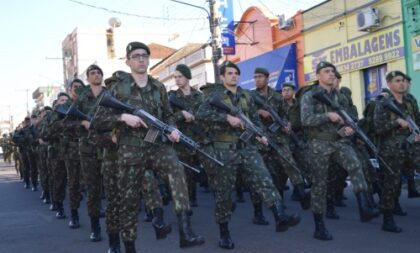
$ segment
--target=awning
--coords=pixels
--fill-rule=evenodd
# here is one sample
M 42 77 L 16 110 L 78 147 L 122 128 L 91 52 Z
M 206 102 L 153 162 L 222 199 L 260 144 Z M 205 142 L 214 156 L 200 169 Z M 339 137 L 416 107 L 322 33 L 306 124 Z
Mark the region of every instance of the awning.
M 277 90 L 281 90 L 281 84 L 286 81 L 291 82 L 296 86 L 297 73 L 296 54 L 296 44 L 289 44 L 289 45 L 282 47 L 247 60 L 238 63 L 241 73 L 239 85 L 243 88 L 248 89 L 255 89 L 255 84 L 253 76 L 255 68 L 260 67 L 266 68 L 270 73 L 269 86 Z

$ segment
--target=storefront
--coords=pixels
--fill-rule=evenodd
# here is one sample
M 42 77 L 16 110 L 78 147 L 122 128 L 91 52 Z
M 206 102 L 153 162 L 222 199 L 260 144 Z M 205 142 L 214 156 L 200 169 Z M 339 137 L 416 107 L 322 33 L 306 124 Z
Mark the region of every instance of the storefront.
M 296 47 L 295 43 L 285 46 L 263 54 L 259 56 L 237 63 L 241 70 L 240 83 L 241 88 L 251 89 L 255 88 L 254 76 L 254 72 L 255 68 L 260 67 L 266 68 L 270 74 L 269 82 L 269 86 L 277 90 L 281 90 L 281 84 L 285 82 L 292 82 L 297 88 L 297 84 Z

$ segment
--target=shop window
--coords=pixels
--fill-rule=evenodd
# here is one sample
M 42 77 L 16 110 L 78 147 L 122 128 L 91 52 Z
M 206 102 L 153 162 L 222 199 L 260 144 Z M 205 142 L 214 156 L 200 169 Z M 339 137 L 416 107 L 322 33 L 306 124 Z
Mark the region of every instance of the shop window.
M 387 86 L 385 78 L 387 71 L 387 65 L 385 64 L 383 65 L 382 65 L 370 68 L 364 70 L 364 80 L 365 100 L 365 104 L 366 104 L 371 100 L 375 99 L 381 92 L 382 88 L 386 88 Z

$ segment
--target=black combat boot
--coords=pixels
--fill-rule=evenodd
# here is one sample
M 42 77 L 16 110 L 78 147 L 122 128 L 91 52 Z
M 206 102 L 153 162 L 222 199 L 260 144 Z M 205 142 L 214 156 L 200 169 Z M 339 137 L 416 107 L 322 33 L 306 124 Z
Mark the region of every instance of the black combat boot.
M 397 197 L 397 199 L 395 201 L 394 207 L 393 214 L 399 216 L 406 216 L 409 214 L 403 210 L 399 202 L 399 197 Z
M 110 233 L 108 234 L 109 240 L 109 248 L 107 253 L 121 253 L 120 244 L 120 242 L 119 233 Z
M 254 206 L 254 211 L 253 224 L 260 225 L 268 225 L 269 223 L 264 216 L 263 213 L 262 203 L 255 203 Z
M 25 178 L 24 181 L 24 187 L 25 189 L 29 189 L 30 187 L 30 183 L 29 178 Z
M 43 199 L 43 203 L 46 204 L 51 204 L 50 194 L 47 190 L 45 193 L 45 198 Z
M 272 205 L 271 209 L 276 222 L 276 232 L 282 232 L 288 230 L 289 227 L 294 226 L 300 223 L 301 219 L 298 214 L 287 215 L 284 210 L 284 206 L 280 200 L 278 200 Z
M 66 217 L 65 212 L 64 214 L 64 210 L 63 203 L 61 202 L 57 202 L 57 207 L 56 218 L 59 219 L 65 219 Z
M 381 213 L 381 209 L 380 211 L 379 206 L 375 201 L 373 195 L 373 193 L 368 192 L 367 198 L 369 206 L 376 212 L 377 212 Z
M 416 188 L 415 183 L 414 177 L 410 176 L 408 176 L 407 180 L 408 198 L 418 198 L 420 197 L 420 193 L 418 192 Z
M 333 199 L 329 198 L 327 198 L 327 202 L 326 217 L 327 218 L 336 220 L 340 218 L 335 209 L 335 207 Z
M 153 215 L 151 209 L 150 211 L 148 207 L 145 207 L 145 213 L 143 217 L 143 221 L 147 222 L 151 222 L 153 219 Z
M 57 202 L 53 201 L 49 208 L 50 211 L 57 211 L 58 205 L 57 207 Z
M 331 240 L 333 239 L 332 236 L 326 228 L 323 220 L 323 214 L 319 214 L 313 213 L 314 217 L 315 227 L 314 237 L 315 239 L 324 240 Z
M 135 244 L 135 242 L 133 241 L 124 241 L 125 250 L 127 250 L 124 252 L 129 253 L 136 253 Z
M 190 221 L 190 217 L 187 213 L 187 211 L 182 211 L 181 213 L 177 214 L 179 230 L 180 246 L 181 248 L 186 247 L 190 247 L 203 244 L 205 241 L 203 237 L 194 233 L 191 228 Z
M 153 210 L 153 216 L 152 224 L 155 231 L 156 237 L 157 240 L 166 238 L 167 234 L 169 234 L 171 231 L 171 226 L 166 224 L 165 224 L 163 216 L 163 209 L 161 208 L 156 208 L 154 209 Z
M 69 223 L 69 227 L 72 229 L 76 229 L 80 227 L 78 211 L 76 208 L 75 210 L 71 210 L 71 217 Z
M 40 196 L 40 199 L 43 200 L 44 200 L 46 196 L 46 192 L 44 191 L 43 190 Z
M 227 222 L 225 223 L 220 223 L 219 226 L 220 234 L 219 247 L 226 249 L 234 249 L 234 242 L 232 241 L 228 227 L 228 223 Z
M 384 209 L 383 212 L 383 219 L 382 230 L 390 232 L 398 233 L 402 232 L 402 229 L 396 225 L 396 224 L 393 217 L 393 210 L 391 209 Z
M 33 183 L 32 185 L 32 189 L 30 189 L 34 192 L 38 191 L 38 188 L 37 183 Z
M 305 188 L 303 183 L 299 184 L 297 184 L 294 189 L 294 191 L 296 190 L 301 206 L 303 210 L 306 210 L 310 208 L 310 194 L 305 192 Z
M 372 209 L 370 205 L 369 204 L 368 197 L 368 193 L 366 192 L 358 192 L 357 194 L 356 192 L 357 203 L 358 203 L 360 218 L 361 222 L 367 222 L 379 216 L 380 214 L 379 210 Z
M 91 228 L 90 241 L 93 242 L 97 242 L 102 240 L 101 235 L 101 230 L 99 221 L 99 217 L 92 217 L 90 218 L 91 222 Z

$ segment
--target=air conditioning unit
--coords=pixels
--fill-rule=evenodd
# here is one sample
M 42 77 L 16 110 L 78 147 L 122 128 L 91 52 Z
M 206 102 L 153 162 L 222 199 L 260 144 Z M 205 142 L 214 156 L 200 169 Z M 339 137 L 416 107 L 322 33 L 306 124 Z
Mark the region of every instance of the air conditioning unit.
M 367 31 L 369 32 L 374 30 L 380 26 L 379 9 L 371 7 L 365 10 L 364 10 L 357 15 L 357 27 L 359 31 Z
M 293 25 L 293 19 L 291 18 L 286 20 L 284 14 L 278 16 L 278 29 L 281 30 L 286 30 L 290 29 Z

